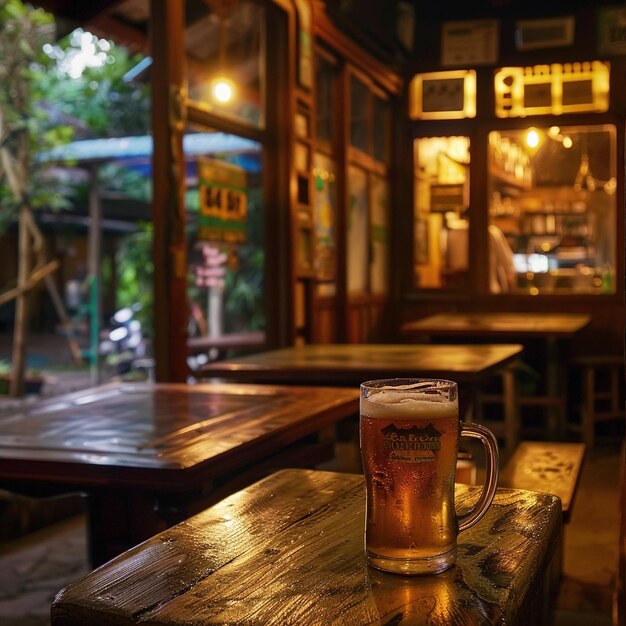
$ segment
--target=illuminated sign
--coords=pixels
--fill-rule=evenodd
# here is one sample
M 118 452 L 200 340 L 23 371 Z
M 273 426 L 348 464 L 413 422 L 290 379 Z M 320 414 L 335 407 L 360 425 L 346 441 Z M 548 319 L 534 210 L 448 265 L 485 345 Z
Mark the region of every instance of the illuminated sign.
M 237 166 L 219 161 L 206 159 L 197 162 L 199 185 L 199 201 L 200 205 L 198 239 L 206 241 L 213 241 L 237 243 L 244 243 L 247 238 L 247 198 L 246 173 L 244 169 Z
M 411 119 L 452 119 L 471 118 L 476 116 L 476 72 L 472 70 L 459 70 L 455 71 L 436 72 L 419 74 L 414 76 L 410 83 L 409 104 Z
M 589 61 L 560 64 L 556 63 L 526 67 L 507 67 L 499 69 L 496 73 L 494 81 L 496 116 L 503 118 L 542 114 L 550 114 L 557 115 L 565 113 L 590 112 L 606 112 L 609 106 L 609 82 L 610 68 L 609 63 L 598 61 Z

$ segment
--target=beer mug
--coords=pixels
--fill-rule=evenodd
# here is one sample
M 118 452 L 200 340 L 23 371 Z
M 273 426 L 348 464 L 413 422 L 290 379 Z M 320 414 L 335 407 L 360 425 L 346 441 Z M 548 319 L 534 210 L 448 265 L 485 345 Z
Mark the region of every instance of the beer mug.
M 430 379 L 388 379 L 364 382 L 360 387 L 360 446 L 366 485 L 366 517 L 365 540 L 368 563 L 381 570 L 403 574 L 423 574 L 443 572 L 456 562 L 457 534 L 477 523 L 490 506 L 496 491 L 498 475 L 498 449 L 496 439 L 489 430 L 479 425 L 459 423 L 457 384 L 453 381 Z M 457 515 L 454 506 L 454 481 L 459 439 L 461 435 L 480 439 L 486 449 L 486 477 L 482 493 L 475 506 L 464 515 Z

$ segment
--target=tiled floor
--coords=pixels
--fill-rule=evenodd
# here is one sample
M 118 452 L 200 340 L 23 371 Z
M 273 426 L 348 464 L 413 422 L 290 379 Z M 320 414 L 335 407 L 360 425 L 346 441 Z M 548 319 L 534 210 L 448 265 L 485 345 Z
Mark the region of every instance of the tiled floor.
M 50 622 L 50 607 L 56 592 L 88 571 L 86 556 L 85 518 L 81 515 L 33 533 L 19 540 L 0 546 L 0 623 L 4 626 L 47 626 Z
M 553 626 L 611 626 L 611 600 L 617 565 L 619 473 L 619 451 L 617 446 L 596 448 L 587 455 L 572 516 L 565 532 L 564 574 Z M 49 608 L 56 592 L 70 582 L 88 571 L 86 558 L 85 519 L 80 516 L 31 534 L 16 541 L 0 545 L 0 624 L 8 626 L 45 626 L 49 624 Z M 359 463 L 352 451 L 347 449 L 341 458 L 344 465 Z

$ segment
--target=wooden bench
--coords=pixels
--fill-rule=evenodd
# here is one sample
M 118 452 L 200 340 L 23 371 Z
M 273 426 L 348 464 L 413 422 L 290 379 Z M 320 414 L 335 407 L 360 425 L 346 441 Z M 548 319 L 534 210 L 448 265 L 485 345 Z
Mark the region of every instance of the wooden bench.
M 500 475 L 500 486 L 505 487 L 550 493 L 559 497 L 562 503 L 563 522 L 568 523 L 572 509 L 585 452 L 585 445 L 581 443 L 543 442 L 533 442 L 525 441 L 520 444 Z
M 562 520 L 564 524 L 569 521 L 579 480 L 585 452 L 585 445 L 581 443 L 547 442 L 535 442 L 525 441 L 520 444 L 500 474 L 499 486 L 548 493 L 558 496 L 562 505 Z M 562 532 L 555 555 L 550 567 L 550 588 L 554 594 L 558 590 L 562 572 L 564 549 L 564 537 Z

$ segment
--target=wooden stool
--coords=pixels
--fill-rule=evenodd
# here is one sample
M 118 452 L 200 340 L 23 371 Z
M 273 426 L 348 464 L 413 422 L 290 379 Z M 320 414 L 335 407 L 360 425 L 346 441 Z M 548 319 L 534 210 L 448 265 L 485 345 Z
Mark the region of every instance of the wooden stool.
M 581 425 L 572 427 L 582 431 L 582 438 L 588 448 L 593 448 L 595 441 L 595 422 L 623 419 L 625 415 L 623 394 L 624 384 L 624 356 L 618 355 L 580 356 L 573 364 L 582 371 L 580 414 L 581 412 Z M 603 386 L 598 386 L 598 382 L 604 378 L 607 383 Z

